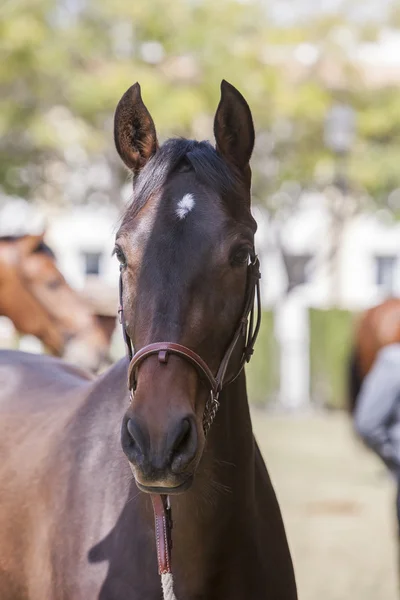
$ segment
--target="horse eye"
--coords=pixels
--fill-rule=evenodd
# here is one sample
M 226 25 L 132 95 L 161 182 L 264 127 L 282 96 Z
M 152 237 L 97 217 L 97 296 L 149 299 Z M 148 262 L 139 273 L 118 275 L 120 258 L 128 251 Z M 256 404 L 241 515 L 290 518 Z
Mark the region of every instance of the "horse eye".
M 120 247 L 116 246 L 113 253 L 114 254 L 116 255 L 118 262 L 119 260 L 120 265 L 125 266 L 126 264 L 126 258 L 123 252 Z
M 232 256 L 231 262 L 233 266 L 242 266 L 246 264 L 247 264 L 250 255 L 250 251 L 249 248 L 245 247 L 237 250 L 236 250 Z
M 62 282 L 61 280 L 49 280 L 46 285 L 49 289 L 53 290 L 57 289 L 61 286 Z

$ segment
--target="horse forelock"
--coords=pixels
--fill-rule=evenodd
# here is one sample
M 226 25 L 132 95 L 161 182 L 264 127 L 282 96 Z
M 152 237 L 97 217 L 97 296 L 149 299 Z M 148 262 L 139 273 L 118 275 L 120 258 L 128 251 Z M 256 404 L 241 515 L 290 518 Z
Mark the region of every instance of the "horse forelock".
M 159 150 L 150 160 L 134 180 L 132 200 L 122 219 L 121 230 L 129 230 L 135 217 L 151 197 L 162 192 L 163 187 L 167 184 L 169 177 L 186 161 L 195 174 L 199 183 L 212 189 L 221 197 L 228 196 L 239 192 L 240 182 L 238 176 L 226 163 L 209 142 L 205 141 L 201 142 L 178 138 L 174 138 L 166 141 Z
M 132 316 L 138 330 L 155 339 L 161 336 L 179 340 L 188 326 L 188 311 L 197 315 L 197 324 L 202 309 L 192 307 L 204 304 L 204 281 L 208 277 L 211 288 L 215 264 L 219 264 L 224 251 L 238 231 L 255 231 L 256 225 L 250 211 L 249 196 L 249 187 L 210 143 L 183 139 L 171 139 L 166 141 L 135 178 L 133 184 L 133 198 L 124 215 L 117 234 L 117 244 L 121 245 L 133 274 L 133 281 L 125 283 L 125 288 L 132 286 L 132 295 L 135 299 L 135 314 L 153 314 L 145 328 L 141 320 Z

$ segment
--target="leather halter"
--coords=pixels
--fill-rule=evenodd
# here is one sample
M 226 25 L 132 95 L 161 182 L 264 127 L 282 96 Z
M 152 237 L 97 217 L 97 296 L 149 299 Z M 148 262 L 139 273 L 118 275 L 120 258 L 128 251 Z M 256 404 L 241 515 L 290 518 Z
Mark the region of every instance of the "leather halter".
M 120 277 L 119 287 L 120 305 L 118 311 L 126 347 L 130 362 L 128 369 L 128 388 L 132 397 L 136 389 L 138 369 L 143 362 L 150 356 L 157 355 L 160 364 L 167 364 L 170 355 L 178 356 L 190 363 L 196 370 L 200 378 L 209 389 L 214 402 L 218 402 L 218 397 L 223 387 L 234 381 L 240 374 L 246 362 L 249 362 L 254 351 L 254 347 L 260 326 L 261 318 L 260 293 L 260 271 L 258 258 L 255 254 L 247 268 L 247 281 L 245 301 L 242 315 L 231 341 L 225 352 L 215 376 L 207 364 L 199 355 L 189 348 L 180 344 L 172 342 L 157 342 L 148 344 L 134 354 L 132 343 L 125 325 L 123 309 L 123 296 L 122 273 Z M 233 353 L 240 339 L 244 340 L 244 347 L 236 374 L 226 382 L 224 379 Z M 257 302 L 257 314 L 255 320 L 255 306 Z
M 130 360 L 128 371 L 128 387 L 132 401 L 137 384 L 138 369 L 143 362 L 151 356 L 157 355 L 160 364 L 167 365 L 169 356 L 173 355 L 178 356 L 190 363 L 197 372 L 199 377 L 210 390 L 210 395 L 205 407 L 203 418 L 203 428 L 206 436 L 213 422 L 219 406 L 218 397 L 223 387 L 231 383 L 239 376 L 246 362 L 250 361 L 261 323 L 260 276 L 259 258 L 254 254 L 247 270 L 246 292 L 243 311 L 230 343 L 225 352 L 215 376 L 204 360 L 196 353 L 187 347 L 177 343 L 169 342 L 157 342 L 149 344 L 134 353 L 131 339 L 126 328 L 123 309 L 123 295 L 122 272 L 119 281 L 119 295 L 120 303 L 118 311 L 127 353 Z M 171 560 L 172 540 L 171 536 L 172 520 L 169 499 L 166 495 L 151 494 L 154 514 L 159 575 L 171 574 Z M 225 376 L 234 350 L 241 339 L 244 339 L 244 346 L 239 364 L 235 375 L 225 382 Z M 257 312 L 255 318 L 256 304 Z

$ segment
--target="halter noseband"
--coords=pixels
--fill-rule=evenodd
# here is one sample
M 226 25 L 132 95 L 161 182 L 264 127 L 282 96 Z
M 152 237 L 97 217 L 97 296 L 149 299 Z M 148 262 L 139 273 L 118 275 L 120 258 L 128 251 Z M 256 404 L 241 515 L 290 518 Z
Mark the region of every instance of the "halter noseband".
M 210 391 L 210 397 L 206 405 L 203 420 L 203 427 L 206 435 L 214 419 L 219 406 L 218 398 L 222 388 L 235 380 L 241 372 L 246 362 L 250 361 L 259 330 L 261 321 L 260 288 L 260 267 L 258 258 L 255 254 L 247 269 L 247 284 L 244 308 L 241 318 L 230 343 L 225 353 L 215 376 L 204 360 L 196 353 L 187 347 L 177 343 L 169 342 L 157 342 L 148 344 L 134 354 L 132 343 L 126 328 L 123 309 L 123 295 L 122 272 L 119 281 L 119 294 L 120 304 L 118 312 L 127 352 L 130 362 L 128 369 L 128 387 L 132 399 L 137 385 L 137 377 L 139 366 L 150 356 L 157 355 L 160 364 L 167 364 L 170 355 L 176 355 L 190 363 L 196 370 L 200 378 Z M 245 344 L 236 374 L 227 381 L 224 380 L 233 353 L 238 343 L 241 338 L 245 340 Z M 255 320 L 256 303 L 258 307 Z

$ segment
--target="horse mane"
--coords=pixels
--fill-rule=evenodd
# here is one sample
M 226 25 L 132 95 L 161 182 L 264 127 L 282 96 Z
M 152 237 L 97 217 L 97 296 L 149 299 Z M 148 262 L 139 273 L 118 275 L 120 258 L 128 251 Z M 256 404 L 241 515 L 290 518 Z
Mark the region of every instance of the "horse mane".
M 133 186 L 133 198 L 122 220 L 121 227 L 129 227 L 132 220 L 143 207 L 151 196 L 158 192 L 166 182 L 169 176 L 186 161 L 193 169 L 201 183 L 213 186 L 218 193 L 230 194 L 238 188 L 239 180 L 235 173 L 227 164 L 208 141 L 198 141 L 179 138 L 171 138 L 166 141 L 135 178 Z
M 43 241 L 40 241 L 36 248 L 33 251 L 33 253 L 37 253 L 44 254 L 54 259 L 55 259 L 55 255 L 51 248 Z M 22 235 L 6 235 L 0 236 L 0 242 L 6 242 L 10 243 L 15 242 L 27 236 L 27 234 Z

